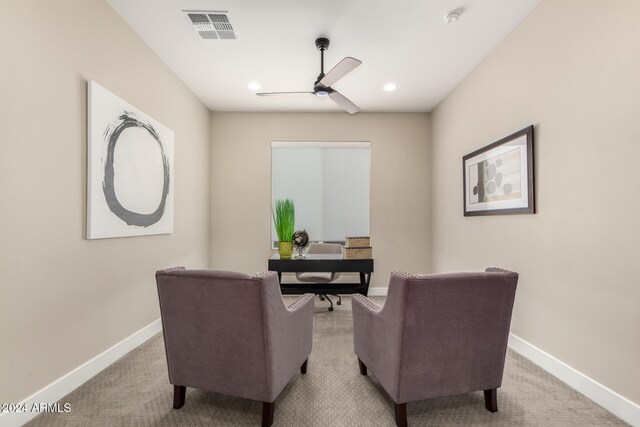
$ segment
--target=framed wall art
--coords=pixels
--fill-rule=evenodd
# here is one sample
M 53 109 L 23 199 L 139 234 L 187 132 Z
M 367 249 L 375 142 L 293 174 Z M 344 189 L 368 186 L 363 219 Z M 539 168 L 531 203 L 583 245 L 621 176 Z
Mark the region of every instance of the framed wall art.
M 533 126 L 529 126 L 502 139 L 464 156 L 463 161 L 463 180 L 464 216 L 498 215 L 511 214 L 531 214 L 535 213 L 533 153 Z
M 173 233 L 173 166 L 174 132 L 115 95 L 94 81 L 88 83 L 88 130 L 87 239 L 91 239 Z

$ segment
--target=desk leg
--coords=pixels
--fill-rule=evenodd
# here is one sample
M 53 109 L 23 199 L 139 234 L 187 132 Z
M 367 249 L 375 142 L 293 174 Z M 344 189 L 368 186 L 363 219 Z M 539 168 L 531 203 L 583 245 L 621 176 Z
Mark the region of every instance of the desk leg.
M 278 281 L 280 285 L 281 283 L 281 279 L 282 273 L 281 271 L 277 271 Z
M 368 291 L 370 282 L 371 274 L 371 273 L 360 272 L 360 283 L 362 288 L 364 288 L 360 293 L 365 296 L 368 296 Z

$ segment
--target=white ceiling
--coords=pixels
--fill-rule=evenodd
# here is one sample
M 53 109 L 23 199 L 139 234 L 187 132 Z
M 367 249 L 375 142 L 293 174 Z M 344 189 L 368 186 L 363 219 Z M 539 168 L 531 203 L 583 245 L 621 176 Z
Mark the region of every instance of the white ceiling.
M 333 86 L 366 112 L 420 112 L 431 111 L 499 42 L 527 16 L 540 0 L 402 0 L 395 3 L 366 0 L 106 0 L 198 97 L 213 111 L 342 111 L 330 99 L 310 96 L 259 97 L 246 87 L 252 81 L 260 82 L 263 91 L 310 91 L 320 71 L 320 56 L 314 45 L 315 39 L 321 36 L 329 38 L 332 44 L 325 54 L 325 73 L 347 55 L 364 61 L 362 65 Z M 238 36 L 237 40 L 201 40 L 181 10 L 226 10 Z M 461 7 L 465 10 L 457 24 L 445 24 L 444 14 Z M 397 85 L 395 92 L 386 92 L 381 88 L 390 81 Z

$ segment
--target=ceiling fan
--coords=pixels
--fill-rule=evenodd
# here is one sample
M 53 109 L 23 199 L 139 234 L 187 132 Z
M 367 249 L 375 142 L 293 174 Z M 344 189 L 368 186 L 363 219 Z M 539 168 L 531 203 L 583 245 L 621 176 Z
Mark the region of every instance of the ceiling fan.
M 275 92 L 267 92 L 255 93 L 259 96 L 270 96 L 300 94 L 309 94 L 321 97 L 329 97 L 351 115 L 360 111 L 359 107 L 339 92 L 331 88 L 332 85 L 347 74 L 363 63 L 359 60 L 351 57 L 346 57 L 335 66 L 325 75 L 324 70 L 324 53 L 328 48 L 330 43 L 327 38 L 318 38 L 315 42 L 316 48 L 321 52 L 321 72 L 314 84 L 313 91 Z

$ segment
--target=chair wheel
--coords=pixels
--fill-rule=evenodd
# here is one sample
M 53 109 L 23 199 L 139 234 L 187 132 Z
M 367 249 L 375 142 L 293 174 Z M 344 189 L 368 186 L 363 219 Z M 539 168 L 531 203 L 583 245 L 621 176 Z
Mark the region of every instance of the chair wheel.
M 329 307 L 328 310 L 330 311 L 334 311 L 334 308 L 333 307 Z
M 336 303 L 337 305 L 341 305 L 341 301 L 337 301 Z
M 325 297 L 323 296 L 319 296 L 319 298 L 321 301 L 325 301 Z

